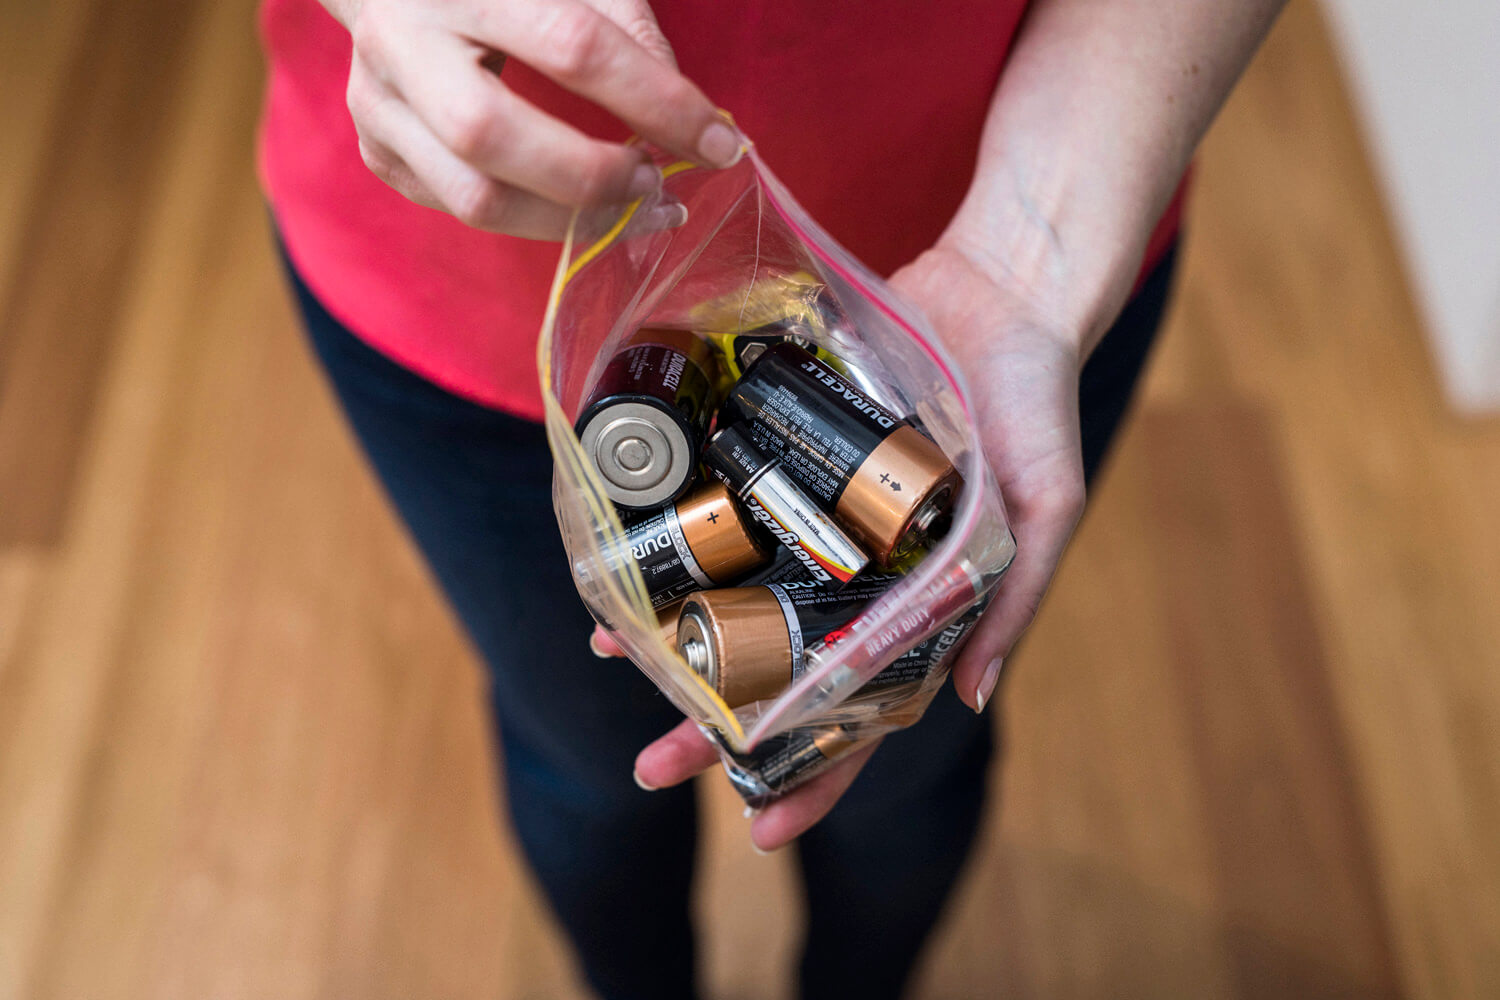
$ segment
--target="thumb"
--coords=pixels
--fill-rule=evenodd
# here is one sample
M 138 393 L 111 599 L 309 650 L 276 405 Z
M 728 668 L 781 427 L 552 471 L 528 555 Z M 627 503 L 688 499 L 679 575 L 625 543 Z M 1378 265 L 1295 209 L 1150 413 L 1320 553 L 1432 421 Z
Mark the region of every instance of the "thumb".
M 629 37 L 659 60 L 676 69 L 677 63 L 672 47 L 661 30 L 653 11 L 645 0 L 589 0 L 592 6 L 619 26 Z

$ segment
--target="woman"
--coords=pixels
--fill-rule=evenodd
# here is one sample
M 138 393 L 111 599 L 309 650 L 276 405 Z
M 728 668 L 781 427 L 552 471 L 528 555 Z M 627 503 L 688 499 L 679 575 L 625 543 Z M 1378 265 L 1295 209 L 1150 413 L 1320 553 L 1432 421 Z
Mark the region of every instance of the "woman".
M 590 621 L 575 596 L 550 510 L 550 469 L 531 357 L 560 236 L 573 206 L 626 201 L 655 188 L 662 178 L 624 138 L 632 133 L 710 169 L 735 162 L 741 142 L 715 111 L 726 107 L 814 218 L 926 312 L 964 370 L 1020 546 L 1016 563 L 953 670 L 953 686 L 917 726 L 850 758 L 755 818 L 750 835 L 762 851 L 797 841 L 810 914 L 800 977 L 805 996 L 897 997 L 965 858 L 980 816 L 992 735 L 981 713 L 1008 654 L 1034 615 L 1083 507 L 1084 487 L 1122 415 L 1160 317 L 1171 271 L 1182 177 L 1195 147 L 1281 5 L 1281 0 L 993 0 L 706 4 L 683 0 L 344 0 L 266 0 L 262 19 L 271 65 L 261 165 L 292 276 L 317 351 L 374 466 L 488 664 L 513 820 L 521 842 L 593 985 L 605 998 L 693 996 L 693 953 L 687 901 L 695 835 L 690 776 L 715 760 L 697 732 L 679 721 L 636 670 L 583 651 Z

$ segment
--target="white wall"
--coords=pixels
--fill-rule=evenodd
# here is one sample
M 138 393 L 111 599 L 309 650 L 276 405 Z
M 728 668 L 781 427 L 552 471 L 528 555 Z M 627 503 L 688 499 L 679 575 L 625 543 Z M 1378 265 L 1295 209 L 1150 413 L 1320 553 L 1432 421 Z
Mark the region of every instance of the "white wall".
M 1439 366 L 1453 404 L 1464 411 L 1500 411 L 1500 0 L 1324 0 L 1367 134 Z

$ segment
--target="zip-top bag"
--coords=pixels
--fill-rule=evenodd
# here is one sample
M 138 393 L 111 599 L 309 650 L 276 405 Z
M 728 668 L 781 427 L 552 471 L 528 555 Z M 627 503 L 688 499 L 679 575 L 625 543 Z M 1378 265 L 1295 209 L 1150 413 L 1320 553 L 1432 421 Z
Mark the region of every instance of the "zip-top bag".
M 662 192 L 627 206 L 582 211 L 572 218 L 550 297 L 537 354 L 549 443 L 555 458 L 554 507 L 579 593 L 593 615 L 664 694 L 717 743 L 727 772 L 746 799 L 757 806 L 793 788 L 863 741 L 915 723 L 946 678 L 952 659 L 1016 553 L 999 490 L 982 453 L 969 393 L 940 339 L 921 315 L 824 232 L 794 200 L 751 148 L 735 167 L 710 171 L 654 153 L 665 179 Z M 853 406 L 895 414 L 930 436 L 962 479 L 946 533 L 926 549 L 897 558 L 885 588 L 848 621 L 797 656 L 790 686 L 776 696 L 733 707 L 677 652 L 670 629 L 663 631 L 627 542 L 621 517 L 575 432 L 575 422 L 609 361 L 644 328 L 691 332 L 720 348 L 720 392 L 766 349 L 755 340 L 764 330 L 785 331 L 823 365 L 818 377 Z M 791 594 L 778 583 L 783 605 Z

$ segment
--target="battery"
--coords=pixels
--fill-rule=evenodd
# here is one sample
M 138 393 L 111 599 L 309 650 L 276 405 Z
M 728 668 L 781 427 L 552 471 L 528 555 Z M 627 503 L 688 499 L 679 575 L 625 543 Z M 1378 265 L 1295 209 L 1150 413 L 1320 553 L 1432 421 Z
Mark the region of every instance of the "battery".
M 832 359 L 833 355 L 813 343 L 811 331 L 800 320 L 793 318 L 776 321 L 750 330 L 739 332 L 706 332 L 706 338 L 715 350 L 720 373 L 731 382 L 739 378 L 743 373 L 767 348 L 783 343 L 791 343 L 826 361 Z
M 606 494 L 618 506 L 630 510 L 656 508 L 683 495 L 693 480 L 697 454 L 711 414 L 713 370 L 711 349 L 704 340 L 687 331 L 644 328 L 632 336 L 607 365 L 584 404 L 575 425 L 583 451 L 604 482 Z
M 948 626 L 900 656 L 868 681 L 861 690 L 884 690 L 907 684 L 919 684 L 939 668 L 953 653 L 961 648 L 988 605 L 987 599 L 981 601 Z
M 869 558 L 847 534 L 803 492 L 778 463 L 753 446 L 743 429 L 731 426 L 715 433 L 704 450 L 703 461 L 710 473 L 727 485 L 754 520 L 794 554 L 815 581 L 837 588 L 848 583 L 869 564 Z
M 775 583 L 813 583 L 819 586 L 829 586 L 829 584 L 816 580 L 792 551 L 784 547 L 779 547 L 771 561 L 748 575 L 739 582 L 737 586 L 751 586 Z
M 842 725 L 799 730 L 769 738 L 747 754 L 730 753 L 731 766 L 726 769 L 735 788 L 752 808 L 759 808 L 805 783 L 824 771 L 833 762 L 866 745 L 869 740 L 857 738 Z
M 967 558 L 961 557 L 941 571 L 917 594 L 904 593 L 866 606 L 840 626 L 827 631 L 804 651 L 805 670 L 815 669 L 838 644 L 853 642 L 862 643 L 865 657 L 876 660 L 888 651 L 931 631 L 945 621 L 954 623 L 971 616 L 976 622 L 993 594 L 980 570 Z M 876 630 L 874 623 L 895 609 L 899 601 L 900 611 L 885 627 Z
M 770 560 L 771 553 L 762 546 L 725 485 L 715 482 L 698 488 L 681 499 L 655 511 L 626 521 L 625 543 L 644 580 L 653 607 L 662 607 L 692 592 L 725 585 Z
M 783 469 L 857 537 L 883 567 L 934 534 L 953 506 L 962 480 L 942 450 L 908 421 L 881 406 L 832 366 L 791 343 L 768 346 L 733 388 L 720 412 L 720 424 L 747 426 L 752 444 L 782 463 Z
M 777 696 L 802 674 L 804 649 L 844 623 L 864 605 L 886 591 L 899 577 L 893 574 L 873 574 L 836 593 L 811 582 L 702 591 L 685 598 L 679 619 L 676 648 L 690 667 L 702 676 L 732 708 Z

